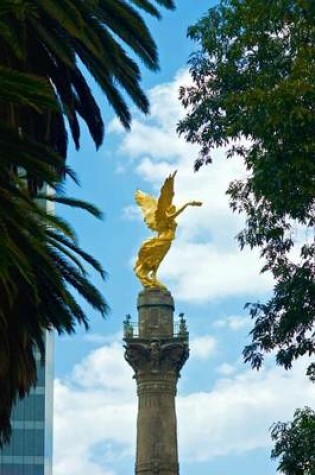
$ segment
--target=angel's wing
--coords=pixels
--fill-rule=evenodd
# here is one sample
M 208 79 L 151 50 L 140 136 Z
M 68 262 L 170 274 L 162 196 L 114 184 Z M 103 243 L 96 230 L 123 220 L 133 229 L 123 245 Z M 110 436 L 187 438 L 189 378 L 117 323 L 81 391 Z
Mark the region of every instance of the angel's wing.
M 157 200 L 153 197 L 139 190 L 135 191 L 135 199 L 137 203 L 140 207 L 143 213 L 145 222 L 152 231 L 157 231 L 156 219 L 155 216 L 157 208 Z
M 164 222 L 166 215 L 166 211 L 172 203 L 174 195 L 174 182 L 175 176 L 177 172 L 176 171 L 168 177 L 165 181 L 161 189 L 160 196 L 158 200 L 157 207 L 155 215 L 155 218 L 157 225 Z

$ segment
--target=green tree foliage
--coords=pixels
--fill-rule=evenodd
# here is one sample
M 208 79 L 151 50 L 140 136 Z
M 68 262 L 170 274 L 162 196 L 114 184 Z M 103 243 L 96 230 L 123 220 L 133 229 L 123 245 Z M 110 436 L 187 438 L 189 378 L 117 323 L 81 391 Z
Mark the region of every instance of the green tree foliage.
M 181 89 L 182 104 L 188 108 L 188 114 L 177 128 L 189 142 L 199 144 L 201 149 L 195 168 L 211 162 L 211 151 L 218 146 L 228 146 L 227 156 L 240 155 L 244 159 L 248 172 L 248 179 L 231 183 L 228 192 L 233 210 L 246 214 L 246 228 L 237 236 L 242 249 L 246 245 L 259 248 L 266 262 L 261 272 L 271 271 L 275 280 L 273 296 L 265 303 L 248 304 L 253 320 L 252 343 L 244 349 L 245 360 L 257 369 L 261 366 L 265 352 L 275 351 L 278 364 L 290 369 L 294 360 L 303 355 L 312 356 L 315 352 L 314 324 L 315 320 L 315 246 L 314 241 L 315 201 L 315 4 L 312 0 L 223 0 L 195 25 L 189 29 L 188 36 L 199 45 L 199 50 L 190 58 L 193 86 Z M 315 363 L 308 367 L 309 377 L 315 378 Z
M 89 75 L 98 85 L 124 126 L 130 128 L 131 116 L 124 94 L 128 96 L 141 111 L 148 112 L 148 101 L 140 86 L 140 69 L 133 56 L 142 61 L 146 67 L 155 70 L 159 67 L 156 46 L 140 12 L 160 18 L 160 7 L 174 8 L 173 0 L 14 0 L 1 0 L 0 5 L 0 277 L 0 446 L 9 440 L 11 427 L 9 421 L 12 405 L 18 397 L 24 397 L 36 382 L 36 368 L 33 351 L 36 346 L 44 357 L 43 335 L 46 330 L 73 333 L 76 322 L 88 327 L 88 316 L 72 294 L 73 289 L 104 316 L 107 311 L 107 305 L 101 293 L 91 284 L 85 266 L 89 265 L 104 278 L 104 272 L 100 264 L 91 256 L 80 248 L 74 232 L 64 220 L 49 213 L 44 203 L 51 201 L 83 209 L 100 218 L 100 213 L 94 206 L 78 200 L 67 198 L 61 193 L 62 181 L 67 174 L 75 179 L 75 175 L 66 165 L 68 129 L 77 148 L 80 144 L 80 119 L 85 122 L 97 147 L 101 145 L 104 135 L 104 126 L 99 107 L 86 79 Z M 42 194 L 42 185 L 52 190 L 52 194 Z
M 273 459 L 279 459 L 278 471 L 287 475 L 313 475 L 315 472 L 315 412 L 307 407 L 302 410 L 297 408 L 292 422 L 288 423 L 279 422 L 273 425 L 271 429 L 271 438 L 276 443 L 271 455 Z

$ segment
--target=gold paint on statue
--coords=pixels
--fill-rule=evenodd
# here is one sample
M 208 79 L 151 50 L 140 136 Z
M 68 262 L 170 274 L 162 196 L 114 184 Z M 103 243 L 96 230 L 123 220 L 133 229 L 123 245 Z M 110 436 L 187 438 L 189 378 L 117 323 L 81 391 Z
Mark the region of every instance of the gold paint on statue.
M 175 219 L 189 206 L 201 206 L 202 202 L 192 201 L 187 203 L 177 209 L 172 203 L 174 195 L 174 186 L 175 172 L 166 179 L 161 189 L 158 200 L 151 196 L 139 190 L 135 192 L 135 200 L 142 210 L 144 216 L 144 220 L 149 228 L 157 233 L 157 236 L 144 241 L 138 252 L 138 257 L 134 267 L 135 273 L 144 287 L 153 287 L 166 288 L 157 278 L 157 271 L 162 261 L 169 250 L 174 239 L 177 225 Z

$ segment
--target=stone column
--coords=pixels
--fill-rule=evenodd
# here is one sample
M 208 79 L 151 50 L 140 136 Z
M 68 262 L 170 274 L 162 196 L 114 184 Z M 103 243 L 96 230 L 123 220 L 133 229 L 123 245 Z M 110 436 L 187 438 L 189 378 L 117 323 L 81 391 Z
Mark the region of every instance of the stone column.
M 136 334 L 125 329 L 125 358 L 135 371 L 135 378 L 137 382 L 138 396 L 137 445 L 135 475 L 179 475 L 179 470 L 177 444 L 177 432 L 175 402 L 176 386 L 180 371 L 189 354 L 188 339 L 188 334 L 184 323 L 175 333 L 173 317 L 174 301 L 169 291 L 156 288 L 141 291 L 138 297 L 138 324 L 139 332 Z

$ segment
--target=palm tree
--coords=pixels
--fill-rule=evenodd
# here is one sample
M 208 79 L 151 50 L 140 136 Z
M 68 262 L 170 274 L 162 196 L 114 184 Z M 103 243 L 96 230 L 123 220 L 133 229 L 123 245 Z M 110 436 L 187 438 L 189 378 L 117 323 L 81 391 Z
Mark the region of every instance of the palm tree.
M 66 117 L 72 137 L 77 148 L 80 144 L 80 126 L 79 117 L 84 120 L 97 147 L 101 145 L 104 135 L 104 126 L 100 110 L 86 79 L 86 70 L 101 89 L 123 125 L 128 129 L 131 122 L 131 115 L 123 91 L 127 94 L 141 111 L 147 114 L 149 107 L 148 101 L 140 86 L 140 69 L 129 53 L 135 54 L 148 68 L 155 70 L 159 67 L 156 46 L 139 10 L 159 18 L 159 10 L 154 3 L 169 9 L 175 8 L 173 0 L 41 0 L 21 0 L 17 2 L 2 0 L 0 7 L 0 65 L 15 71 L 36 75 L 44 79 L 56 98 L 54 111 L 43 104 L 37 111 L 25 105 L 18 108 L 9 103 L 2 107 L 0 119 L 41 143 L 48 144 L 65 159 L 67 152 L 67 130 L 65 122 Z M 33 186 L 41 185 L 33 182 Z
M 105 272 L 97 261 L 79 247 L 74 232 L 68 224 L 56 216 L 49 214 L 40 200 L 58 202 L 84 209 L 100 218 L 100 212 L 92 205 L 62 196 L 40 193 L 36 194 L 37 200 L 33 199 L 22 173 L 30 164 L 37 169 L 36 177 L 56 188 L 58 178 L 54 168 L 41 161 L 44 153 L 48 163 L 56 161 L 56 154 L 44 147 L 16 135 L 13 142 L 13 132 L 7 129 L 9 148 L 5 154 L 5 141 L 0 139 L 1 156 L 0 165 L 0 406 L 0 446 L 9 440 L 11 430 L 10 417 L 12 406 L 18 397 L 24 397 L 36 382 L 36 368 L 33 351 L 37 347 L 44 358 L 44 331 L 54 329 L 59 333 L 73 333 L 76 322 L 88 327 L 88 317 L 71 293 L 71 288 L 75 289 L 85 300 L 103 315 L 107 313 L 107 305 L 101 293 L 90 283 L 84 264 L 88 263 L 104 278 Z
M 97 147 L 103 142 L 104 126 L 99 107 L 84 76 L 86 70 L 101 88 L 124 126 L 130 128 L 131 115 L 122 91 L 126 93 L 140 110 L 148 113 L 148 101 L 140 86 L 139 67 L 124 48 L 135 53 L 152 71 L 158 68 L 158 60 L 155 44 L 138 10 L 159 17 L 159 10 L 153 3 L 173 9 L 173 0 L 57 0 L 21 0 L 17 2 L 2 0 L 0 7 L 0 294 L 0 445 L 8 440 L 10 435 L 10 414 L 12 405 L 18 397 L 24 397 L 37 379 L 33 351 L 36 346 L 43 354 L 43 337 L 45 330 L 72 333 L 77 322 L 88 325 L 88 317 L 70 292 L 72 287 L 105 316 L 107 308 L 104 298 L 90 282 L 83 263 L 89 263 L 104 278 L 104 271 L 98 262 L 79 247 L 71 227 L 61 219 L 48 213 L 34 198 L 55 201 L 85 209 L 96 216 L 100 215 L 99 211 L 89 204 L 60 196 L 59 185 L 66 174 L 74 175 L 65 163 L 67 152 L 67 121 L 76 147 L 80 145 L 80 118 L 84 120 Z M 40 190 L 43 183 L 50 185 L 56 192 L 55 196 L 43 195 Z

